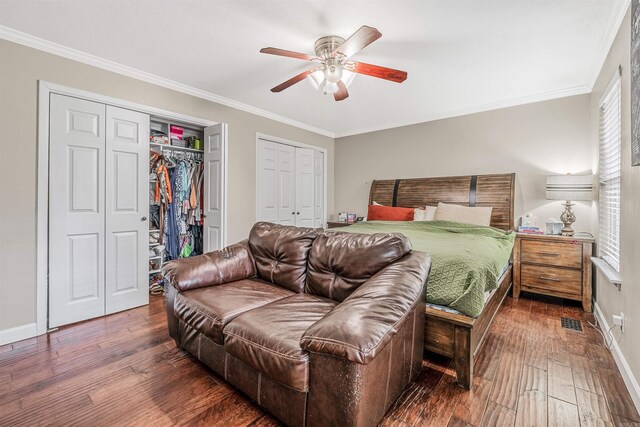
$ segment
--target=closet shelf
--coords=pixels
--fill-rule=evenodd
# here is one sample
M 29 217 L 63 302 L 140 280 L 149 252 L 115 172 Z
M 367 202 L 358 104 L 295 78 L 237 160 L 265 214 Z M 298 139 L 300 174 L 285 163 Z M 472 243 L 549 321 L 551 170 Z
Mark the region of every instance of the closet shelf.
M 149 258 L 150 260 L 155 259 L 161 259 L 162 257 L 162 255 L 153 255 L 155 256 L 150 256 Z
M 161 272 L 161 269 L 155 269 L 157 270 L 153 270 L 149 271 L 149 274 L 153 274 Z
M 203 153 L 204 151 L 202 150 L 184 147 L 181 147 L 168 144 L 154 143 L 150 143 L 151 148 L 152 147 L 161 148 L 167 148 L 171 150 L 184 151 L 188 152 Z

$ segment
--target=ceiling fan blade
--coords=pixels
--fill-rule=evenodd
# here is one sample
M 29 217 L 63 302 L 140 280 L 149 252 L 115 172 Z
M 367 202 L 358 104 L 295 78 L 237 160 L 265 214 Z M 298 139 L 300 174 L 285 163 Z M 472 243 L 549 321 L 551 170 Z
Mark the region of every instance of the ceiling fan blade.
M 334 50 L 333 55 L 341 54 L 348 58 L 364 48 L 383 35 L 375 28 L 367 26 L 362 26 L 343 43 Z
M 287 50 L 276 48 L 271 47 L 267 47 L 260 50 L 261 53 L 269 54 L 288 57 L 298 59 L 309 61 L 313 61 L 316 57 L 306 54 Z
M 392 81 L 394 82 L 401 83 L 406 80 L 407 76 L 407 72 L 375 65 L 359 62 L 353 62 L 353 72 Z
M 349 95 L 346 85 L 340 80 L 337 84 L 339 89 L 338 91 L 334 93 L 334 97 L 335 101 L 341 101 L 347 98 Z
M 303 80 L 311 73 L 315 71 L 316 70 L 307 70 L 282 83 L 279 85 L 271 89 L 272 92 L 280 92 L 299 82 Z

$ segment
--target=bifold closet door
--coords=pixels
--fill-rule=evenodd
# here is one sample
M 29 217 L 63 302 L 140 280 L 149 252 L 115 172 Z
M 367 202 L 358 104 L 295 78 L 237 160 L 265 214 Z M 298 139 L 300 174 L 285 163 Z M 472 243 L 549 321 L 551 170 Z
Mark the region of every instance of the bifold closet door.
M 49 236 L 49 327 L 56 327 L 143 305 L 148 303 L 148 148 L 149 119 L 147 115 L 94 102 L 53 94 L 50 99 Z
M 278 190 L 278 144 L 265 140 L 259 139 L 257 143 L 256 162 L 257 183 L 256 187 L 257 195 L 257 220 L 278 223 L 278 205 L 279 201 Z
M 285 225 L 292 225 L 304 227 L 324 227 L 324 154 L 320 151 L 309 148 L 295 147 L 258 138 L 256 155 L 257 191 L 257 199 L 256 218 L 260 221 L 267 221 Z
M 324 228 L 324 153 L 320 151 L 314 151 L 314 223 L 314 227 L 319 228 Z
M 277 160 L 278 164 L 277 185 L 278 197 L 277 201 L 278 213 L 278 223 L 284 225 L 296 225 L 295 199 L 296 195 L 295 180 L 295 148 L 291 146 L 283 144 L 275 144 L 277 149 Z
M 49 250 L 49 327 L 55 327 L 103 315 L 105 310 L 105 105 L 60 95 L 51 95 L 50 102 Z
M 204 200 L 203 251 L 208 252 L 221 249 L 223 244 L 223 237 L 222 233 L 223 219 L 222 211 L 224 188 L 224 142 L 226 138 L 226 124 L 220 124 L 209 126 L 204 129 Z
M 315 169 L 314 150 L 307 148 L 295 148 L 295 225 L 301 227 L 314 227 L 315 223 L 315 199 L 314 195 L 315 189 Z
M 148 285 L 148 260 L 149 240 L 148 227 L 149 205 L 149 179 L 148 175 L 149 153 L 149 115 L 106 105 L 106 181 L 105 185 L 106 195 L 105 275 L 106 297 L 106 314 L 112 313 L 147 304 L 149 300 Z
M 256 159 L 257 165 L 257 220 L 271 222 L 286 225 L 295 225 L 295 147 L 260 139 L 258 139 Z

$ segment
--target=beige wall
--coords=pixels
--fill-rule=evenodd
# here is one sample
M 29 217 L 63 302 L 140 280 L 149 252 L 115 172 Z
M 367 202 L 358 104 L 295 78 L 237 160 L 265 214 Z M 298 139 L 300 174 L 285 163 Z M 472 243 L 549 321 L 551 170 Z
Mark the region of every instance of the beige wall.
M 36 168 L 37 92 L 38 80 L 43 80 L 175 112 L 220 122 L 228 122 L 228 239 L 230 243 L 245 238 L 255 219 L 255 135 L 259 132 L 328 149 L 328 212 L 333 212 L 333 139 L 218 104 L 16 44 L 0 40 L 0 175 L 0 331 L 10 328 L 35 322 L 36 316 Z
M 598 136 L 599 102 L 603 93 L 620 64 L 622 68 L 622 151 L 621 206 L 621 254 L 620 271 L 622 286 L 620 292 L 599 273 L 596 273 L 596 300 L 608 323 L 612 325 L 612 315 L 623 312 L 625 316 L 625 334 L 616 329 L 614 334 L 636 380 L 640 380 L 640 312 L 637 307 L 640 302 L 640 229 L 638 222 L 640 207 L 640 166 L 631 168 L 630 73 L 630 12 L 627 12 L 594 87 L 591 97 L 592 141 L 595 156 L 597 156 Z
M 516 218 L 531 211 L 537 218 L 540 226 L 550 217 L 558 218 L 563 208 L 560 201 L 546 201 L 545 196 L 546 175 L 551 174 L 576 173 L 592 173 L 594 164 L 589 126 L 589 95 L 580 95 L 403 127 L 336 139 L 335 144 L 335 213 L 348 210 L 365 216 L 371 179 L 382 179 L 516 172 L 516 197 L 515 206 Z M 594 202 L 576 202 L 577 220 L 574 229 L 594 232 Z

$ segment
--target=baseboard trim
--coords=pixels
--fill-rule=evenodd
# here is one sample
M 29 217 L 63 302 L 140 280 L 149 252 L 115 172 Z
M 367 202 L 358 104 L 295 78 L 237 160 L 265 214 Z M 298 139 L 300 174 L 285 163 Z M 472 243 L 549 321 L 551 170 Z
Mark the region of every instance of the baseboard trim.
M 610 332 L 606 338 L 612 342 L 611 349 L 614 359 L 637 410 L 640 412 L 640 386 L 633 374 L 617 342 Z M 610 327 L 606 319 L 597 302 L 594 302 L 594 314 L 602 330 L 603 334 L 606 334 Z
M 24 325 L 4 330 L 0 330 L 0 346 L 8 344 L 22 340 L 34 337 L 37 335 L 37 327 L 35 322 L 30 324 Z

